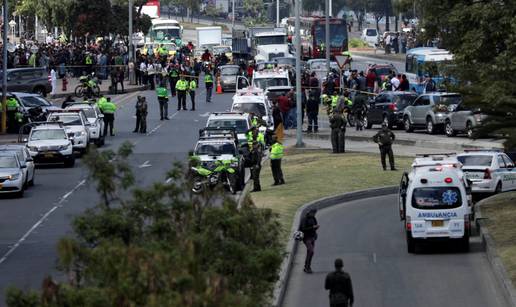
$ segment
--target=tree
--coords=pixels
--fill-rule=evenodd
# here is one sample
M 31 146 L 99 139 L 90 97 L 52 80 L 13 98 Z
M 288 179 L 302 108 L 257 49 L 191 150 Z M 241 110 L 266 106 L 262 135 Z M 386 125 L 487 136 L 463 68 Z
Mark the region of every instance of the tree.
M 212 3 L 208 3 L 210 4 L 206 5 L 205 11 L 207 16 L 212 17 L 212 21 L 213 25 L 215 23 L 215 19 L 219 14 L 220 10 Z
M 266 23 L 267 21 L 264 12 L 265 8 L 263 4 L 263 1 L 259 0 L 244 0 L 243 3 L 244 10 L 246 11 L 248 15 L 249 16 L 245 18 L 245 25 L 248 26 L 254 26 Z
M 506 136 L 506 148 L 516 148 L 516 89 L 514 85 L 516 81 L 516 2 L 511 0 L 487 1 L 455 0 L 440 0 L 429 2 L 422 1 L 422 25 L 425 30 L 426 39 L 438 38 L 442 47 L 451 51 L 454 55 L 454 64 L 449 70 L 456 80 L 457 90 L 462 93 L 466 102 L 475 107 L 480 107 L 483 112 L 489 115 L 479 132 L 483 132 Z
M 59 267 L 70 277 L 67 282 L 57 283 L 50 278 L 44 280 L 41 292 L 22 292 L 16 289 L 8 289 L 7 302 L 9 306 L 245 306 L 263 306 L 272 289 L 282 258 L 279 223 L 276 216 L 269 210 L 258 209 L 246 201 L 239 209 L 234 201 L 218 191 L 200 196 L 191 194 L 191 185 L 185 180 L 181 166 L 177 165 L 166 175 L 173 180 L 170 184 L 156 183 L 148 189 L 134 188 L 134 179 L 128 160 L 132 151 L 132 146 L 125 142 L 116 153 L 109 150 L 101 152 L 93 150 L 84 158 L 91 178 L 101 197 L 100 203 L 74 220 L 73 225 L 75 236 L 64 238 L 58 243 Z

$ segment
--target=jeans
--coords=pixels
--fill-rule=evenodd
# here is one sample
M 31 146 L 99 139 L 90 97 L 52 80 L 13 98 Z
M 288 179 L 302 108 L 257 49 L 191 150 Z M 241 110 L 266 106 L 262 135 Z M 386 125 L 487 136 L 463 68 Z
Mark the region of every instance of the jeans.
M 318 114 L 314 112 L 310 112 L 308 113 L 307 114 L 308 122 L 308 126 L 307 131 L 310 132 L 318 132 Z
M 290 126 L 294 129 L 298 128 L 297 127 L 297 108 L 291 108 L 289 111 L 288 116 L 290 124 L 288 125 Z
M 163 120 L 164 118 L 168 118 L 168 99 L 166 98 L 158 98 L 160 109 L 160 119 Z
M 311 264 L 314 253 L 315 245 L 315 238 L 305 238 L 303 241 L 307 249 L 306 257 L 305 259 L 305 263 L 304 267 L 307 268 L 311 268 Z
M 207 86 L 206 89 L 206 103 L 211 102 L 211 99 L 213 86 Z

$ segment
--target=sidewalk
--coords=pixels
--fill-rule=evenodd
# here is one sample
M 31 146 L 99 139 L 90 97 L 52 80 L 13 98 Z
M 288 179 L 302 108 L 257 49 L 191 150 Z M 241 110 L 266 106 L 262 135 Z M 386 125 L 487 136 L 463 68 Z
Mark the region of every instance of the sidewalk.
M 49 96 L 51 98 L 63 98 L 70 95 L 75 98 L 75 92 L 74 94 L 75 89 L 79 83 L 78 78 L 67 78 L 68 83 L 66 91 L 62 91 L 62 84 L 63 80 L 58 78 L 57 83 L 57 90 L 55 95 Z M 124 93 L 128 93 L 138 91 L 142 91 L 146 89 L 146 86 L 134 85 L 130 85 L 128 80 L 124 80 Z M 100 86 L 100 93 L 104 95 L 110 94 L 109 89 L 111 85 L 111 79 L 102 80 Z M 120 83 L 118 86 L 118 94 L 122 94 L 121 93 Z
M 360 56 L 390 61 L 404 63 L 405 61 L 406 54 L 399 53 L 397 54 L 393 53 L 389 54 L 385 54 L 385 50 L 381 49 L 377 49 L 369 48 L 371 49 L 359 48 L 350 48 L 350 52 L 351 52 L 353 56 Z

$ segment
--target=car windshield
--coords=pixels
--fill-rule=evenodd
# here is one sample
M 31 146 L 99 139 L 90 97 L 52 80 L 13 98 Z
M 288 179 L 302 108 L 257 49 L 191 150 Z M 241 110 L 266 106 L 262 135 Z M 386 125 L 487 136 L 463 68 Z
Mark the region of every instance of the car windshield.
M 239 67 L 224 67 L 226 68 L 221 68 L 221 75 L 237 75 L 239 72 Z
M 280 90 L 270 90 L 267 92 L 267 96 L 270 101 L 274 101 L 277 100 L 278 97 L 282 95 L 285 95 L 291 90 L 287 89 L 284 89 Z
M 69 110 L 78 111 L 76 110 L 81 110 L 83 111 L 85 116 L 89 119 L 92 118 L 96 118 L 96 113 L 94 109 L 92 108 L 86 108 L 76 109 L 72 108 Z
M 419 209 L 448 209 L 460 207 L 462 202 L 460 190 L 456 187 L 426 187 L 424 188 L 417 188 L 413 190 L 412 197 L 412 207 Z
M 268 36 L 256 37 L 255 40 L 257 46 L 264 45 L 281 44 L 285 44 L 286 38 L 286 36 L 284 35 L 276 35 L 274 36 Z
M 449 105 L 454 105 L 459 104 L 462 100 L 460 95 L 445 95 L 437 97 L 436 98 L 436 104 Z
M 30 138 L 31 141 L 44 140 L 48 140 L 67 139 L 67 137 L 65 131 L 61 129 L 49 129 L 47 130 L 33 130 L 33 131 Z
M 465 166 L 487 166 L 487 167 L 491 166 L 492 162 L 492 156 L 486 155 L 469 155 L 465 156 L 458 156 L 457 159 Z
M 227 143 L 203 143 L 205 144 L 200 144 L 197 146 L 195 154 L 198 155 L 210 155 L 217 156 L 225 154 L 228 155 L 236 155 L 236 149 L 234 145 L 235 144 Z
M 288 79 L 286 78 L 255 78 L 253 82 L 255 86 L 264 90 L 271 86 L 288 86 Z
M 284 65 L 286 64 L 287 65 L 295 66 L 295 61 L 297 60 L 293 57 L 291 58 L 276 58 L 273 60 L 279 64 Z
M 42 97 L 34 96 L 28 96 L 24 97 L 20 97 L 21 102 L 24 106 L 29 108 L 36 107 L 42 107 L 51 106 L 52 104 L 43 98 Z
M 375 68 L 376 75 L 379 76 L 383 76 L 390 75 L 392 73 L 396 74 L 396 70 L 391 67 L 377 67 L 379 68 Z
M 235 128 L 238 134 L 239 133 L 243 133 L 247 132 L 248 128 L 247 121 L 243 119 L 217 119 L 209 121 L 208 126 L 208 127 L 227 128 Z
M 214 47 L 213 50 L 213 54 L 231 53 L 229 52 L 231 52 L 231 48 L 227 47 Z
M 14 156 L 0 156 L 0 168 L 16 168 L 18 167 L 16 159 Z
M 377 36 L 377 32 L 376 29 L 367 29 L 366 32 L 366 36 Z
M 82 122 L 80 116 L 76 115 L 55 115 L 50 117 L 49 116 L 49 121 L 56 121 L 61 122 L 66 126 L 71 126 L 82 125 Z
M 398 95 L 396 99 L 396 100 L 398 107 L 406 106 L 412 103 L 417 97 L 417 95 L 415 94 L 408 94 L 403 95 Z
M 263 103 L 234 103 L 232 108 L 232 112 L 255 113 L 254 114 L 261 117 L 266 115 L 266 111 L 265 107 Z
M 336 48 L 344 47 L 344 45 L 347 40 L 347 31 L 346 27 L 344 23 L 338 24 L 330 24 L 330 46 Z M 316 44 L 320 46 L 320 45 L 325 43 L 325 26 L 326 25 L 323 24 L 315 26 L 315 38 Z
M 20 161 L 24 160 L 23 151 L 23 149 L 19 148 L 15 149 L 11 148 L 4 148 L 0 147 L 0 152 L 11 152 L 16 154 L 20 160 Z

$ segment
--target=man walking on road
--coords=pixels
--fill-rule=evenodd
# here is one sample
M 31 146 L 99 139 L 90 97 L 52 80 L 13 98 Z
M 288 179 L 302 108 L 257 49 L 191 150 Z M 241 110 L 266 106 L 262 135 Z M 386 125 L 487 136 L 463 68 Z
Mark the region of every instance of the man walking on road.
M 285 184 L 281 167 L 281 162 L 284 155 L 284 150 L 283 146 L 278 139 L 278 138 L 275 134 L 272 139 L 273 143 L 270 149 L 271 169 L 274 181 L 274 185 L 280 185 Z
M 316 232 L 319 226 L 315 217 L 317 210 L 312 208 L 305 216 L 301 222 L 299 230 L 303 232 L 303 242 L 307 249 L 304 268 L 304 272 L 310 274 L 312 273 L 311 264 L 312 259 L 314 254 L 315 242 L 317 238 L 317 234 Z
M 185 75 L 181 75 L 180 81 L 179 79 L 176 84 L 176 88 L 178 100 L 178 106 L 177 108 L 178 112 L 182 108 L 184 109 L 182 110 L 187 110 L 186 105 L 186 94 L 188 87 L 188 83 L 185 79 Z
M 338 258 L 335 261 L 335 271 L 328 274 L 325 281 L 325 289 L 330 291 L 329 295 L 330 307 L 351 307 L 354 302 L 354 298 L 351 279 L 349 274 L 343 271 L 343 263 L 342 259 Z
M 395 139 L 395 135 L 388 127 L 386 123 L 382 123 L 382 129 L 378 131 L 376 135 L 373 136 L 373 141 L 379 145 L 383 170 L 386 170 L 386 155 L 390 156 L 389 157 L 389 163 L 392 171 L 396 170 L 395 166 L 393 153 L 392 148 L 392 144 Z
M 114 137 L 114 115 L 117 108 L 115 104 L 112 102 L 110 97 L 108 97 L 106 101 L 100 105 L 101 110 L 104 115 L 104 128 L 103 135 L 107 137 L 108 127 L 109 126 L 110 135 Z
M 207 68 L 205 71 L 205 74 L 204 79 L 206 90 L 206 103 L 212 102 L 211 101 L 211 99 L 213 87 L 213 77 L 211 73 Z
M 191 106 L 191 111 L 195 111 L 195 93 L 197 86 L 196 80 L 195 77 L 191 77 L 190 79 L 189 86 L 189 92 L 192 108 Z
M 156 89 L 157 96 L 159 104 L 160 114 L 160 120 L 165 120 L 163 119 L 169 120 L 168 113 L 168 91 L 164 82 L 162 82 Z
M 148 106 L 147 105 L 146 98 L 142 96 L 138 96 L 137 99 L 137 103 L 135 107 L 136 111 L 136 126 L 134 131 L 132 132 L 137 133 L 146 133 L 146 124 L 147 110 Z

